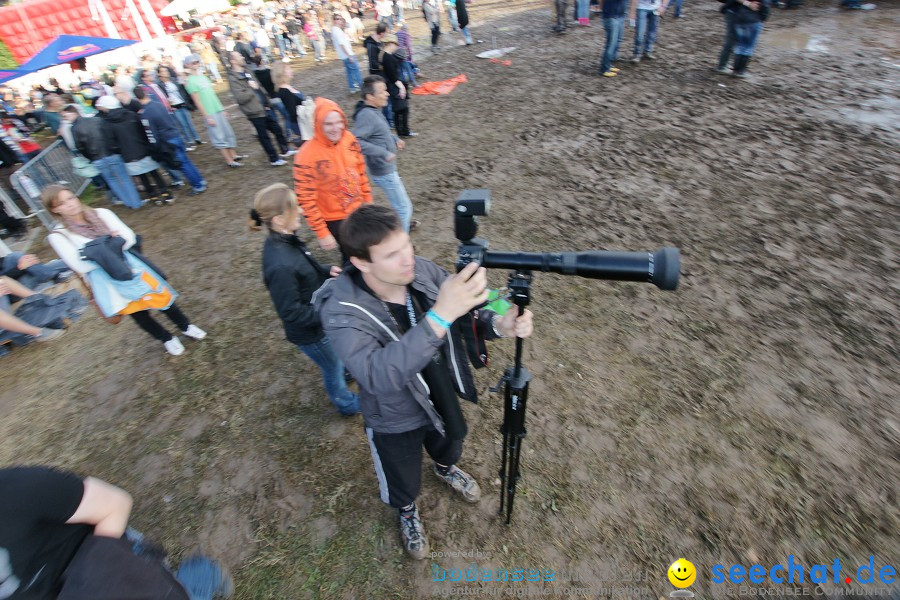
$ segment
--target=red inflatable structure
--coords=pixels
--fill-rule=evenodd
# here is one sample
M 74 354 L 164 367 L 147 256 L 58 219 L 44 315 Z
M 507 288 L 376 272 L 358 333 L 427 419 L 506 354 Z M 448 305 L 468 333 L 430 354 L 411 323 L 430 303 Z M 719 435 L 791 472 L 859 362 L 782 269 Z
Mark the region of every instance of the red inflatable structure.
M 122 39 L 142 40 L 141 31 L 148 32 L 152 38 L 160 34 L 158 26 L 160 22 L 167 33 L 172 31 L 172 19 L 160 16 L 158 11 L 169 4 L 168 0 L 29 0 L 22 3 L 0 8 L 0 38 L 9 49 L 16 61 L 21 65 L 61 34 L 104 37 L 112 37 L 110 27 L 114 29 Z M 147 10 L 152 13 L 148 18 Z

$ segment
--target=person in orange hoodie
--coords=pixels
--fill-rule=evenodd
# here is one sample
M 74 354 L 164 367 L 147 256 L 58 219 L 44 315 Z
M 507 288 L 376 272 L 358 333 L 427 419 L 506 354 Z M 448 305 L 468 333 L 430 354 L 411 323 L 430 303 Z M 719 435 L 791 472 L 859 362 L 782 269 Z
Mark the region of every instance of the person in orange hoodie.
M 359 142 L 347 127 L 347 121 L 344 113 L 334 101 L 320 97 L 315 101 L 313 138 L 304 144 L 294 158 L 293 174 L 296 195 L 311 229 L 316 235 L 321 248 L 327 250 L 336 249 L 340 244 L 339 229 L 344 219 L 363 204 L 372 202 L 371 186 L 366 174 L 366 166 Z

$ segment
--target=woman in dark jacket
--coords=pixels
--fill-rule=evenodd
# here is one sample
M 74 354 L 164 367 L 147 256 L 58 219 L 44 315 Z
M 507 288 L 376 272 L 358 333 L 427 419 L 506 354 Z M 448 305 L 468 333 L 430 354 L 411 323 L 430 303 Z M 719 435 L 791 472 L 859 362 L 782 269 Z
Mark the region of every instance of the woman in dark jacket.
M 139 177 L 149 200 L 159 205 L 171 203 L 174 199 L 158 169 L 159 165 L 151 156 L 152 148 L 138 114 L 121 106 L 119 100 L 110 96 L 103 96 L 97 102 L 96 107 L 100 110 L 104 120 L 104 128 L 114 145 L 120 148 L 120 152 L 129 175 Z
M 276 310 L 284 325 L 286 338 L 318 365 L 322 372 L 325 389 L 334 405 L 342 415 L 349 416 L 359 412 L 359 399 L 346 385 L 343 365 L 332 349 L 329 340 L 324 335 L 317 311 L 311 304 L 313 293 L 330 277 L 337 276 L 341 271 L 340 267 L 320 265 L 312 256 L 304 242 L 297 236 L 302 214 L 293 191 L 286 184 L 277 183 L 260 190 L 254 198 L 254 207 L 251 213 L 251 228 L 259 229 L 264 223 L 269 233 L 263 248 L 263 276 Z
M 397 135 L 401 137 L 409 137 L 414 135 L 409 128 L 409 111 L 408 92 L 402 78 L 401 61 L 392 54 L 399 46 L 396 36 L 388 34 L 383 41 L 383 48 L 380 57 L 383 75 L 386 81 L 391 100 L 391 104 Z
M 721 0 L 723 4 L 721 11 L 725 17 L 726 33 L 724 43 L 719 58 L 717 72 L 721 74 L 729 74 L 739 78 L 747 78 L 746 69 L 754 50 L 764 22 L 768 18 L 772 0 Z M 733 69 L 728 69 L 728 61 L 733 50 L 735 57 Z

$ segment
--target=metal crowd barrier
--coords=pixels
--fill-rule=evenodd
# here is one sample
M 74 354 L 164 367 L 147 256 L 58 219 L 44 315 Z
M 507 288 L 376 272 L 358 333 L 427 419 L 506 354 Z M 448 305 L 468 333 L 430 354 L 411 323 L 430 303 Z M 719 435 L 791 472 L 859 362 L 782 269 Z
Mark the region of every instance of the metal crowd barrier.
M 56 220 L 44 210 L 40 198 L 42 189 L 47 185 L 64 182 L 72 187 L 77 194 L 81 194 L 90 182 L 90 179 L 77 174 L 70 163 L 74 153 L 64 144 L 63 140 L 57 140 L 45 149 L 37 156 L 19 169 L 10 177 L 10 181 L 15 190 L 22 196 L 31 212 L 21 218 L 37 216 L 46 229 L 52 229 L 56 224 Z

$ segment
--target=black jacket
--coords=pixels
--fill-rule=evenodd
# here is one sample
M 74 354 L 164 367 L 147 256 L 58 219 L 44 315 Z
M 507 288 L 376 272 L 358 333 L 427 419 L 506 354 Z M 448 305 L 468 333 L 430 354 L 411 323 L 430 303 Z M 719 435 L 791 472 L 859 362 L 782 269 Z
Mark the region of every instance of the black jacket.
M 107 135 L 105 121 L 101 116 L 87 117 L 80 116 L 74 122 L 72 128 L 72 135 L 78 152 L 90 161 L 94 161 L 115 154 L 119 154 L 119 149 L 114 140 Z
M 128 163 L 139 160 L 151 154 L 151 148 L 139 116 L 135 113 L 125 108 L 117 108 L 109 111 L 104 118 L 105 131 L 115 145 L 119 148 L 124 162 Z
M 296 344 L 310 344 L 321 340 L 324 336 L 318 314 L 311 302 L 312 294 L 329 278 L 330 266 L 320 264 L 313 258 L 304 242 L 296 236 L 271 232 L 265 242 L 263 252 L 263 276 L 277 313 L 282 320 L 287 340 Z
M 383 71 L 383 76 L 387 82 L 387 87 L 391 100 L 393 108 L 398 109 L 406 108 L 408 97 L 400 98 L 400 90 L 396 83 L 398 81 L 402 81 L 400 70 L 400 65 L 401 61 L 391 53 L 385 52 L 381 54 L 381 63 Z
M 759 0 L 760 4 L 759 10 L 755 11 L 745 6 L 738 0 L 719 0 L 723 2 L 721 9 L 722 13 L 732 15 L 734 24 L 748 24 L 762 22 L 766 21 L 770 13 L 771 5 L 771 0 Z
M 379 59 L 379 55 L 382 48 L 382 44 L 370 35 L 365 38 L 363 43 L 367 53 L 370 74 L 375 74 L 382 75 L 382 70 Z

